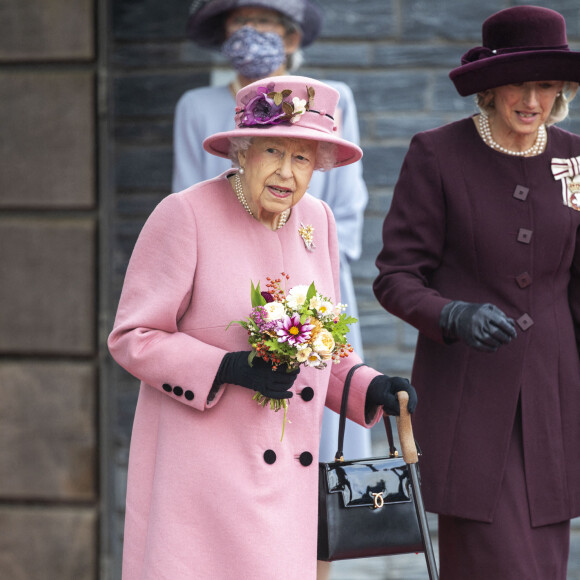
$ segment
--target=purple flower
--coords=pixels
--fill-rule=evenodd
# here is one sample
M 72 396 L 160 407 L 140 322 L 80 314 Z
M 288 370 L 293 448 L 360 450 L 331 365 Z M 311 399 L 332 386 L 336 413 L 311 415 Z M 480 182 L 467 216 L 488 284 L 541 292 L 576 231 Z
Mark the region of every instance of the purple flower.
M 252 310 L 251 314 L 251 318 L 255 323 L 258 327 L 261 333 L 274 332 L 277 330 L 277 321 L 272 321 L 268 320 L 267 310 L 262 306 L 257 306 Z
M 305 342 L 310 338 L 313 325 L 308 324 L 309 318 L 303 325 L 300 321 L 300 317 L 297 313 L 290 317 L 286 315 L 281 319 L 277 321 L 278 331 L 277 329 L 278 342 L 286 342 L 293 346 Z
M 257 90 L 257 95 L 253 98 L 245 105 L 245 109 L 241 121 L 241 125 L 246 126 L 270 124 L 279 124 L 285 115 L 282 104 L 276 105 L 272 98 L 268 97 L 269 87 L 259 87 Z
M 263 297 L 266 301 L 266 303 L 270 303 L 274 301 L 274 299 L 270 292 L 265 291 L 261 291 L 262 298 Z

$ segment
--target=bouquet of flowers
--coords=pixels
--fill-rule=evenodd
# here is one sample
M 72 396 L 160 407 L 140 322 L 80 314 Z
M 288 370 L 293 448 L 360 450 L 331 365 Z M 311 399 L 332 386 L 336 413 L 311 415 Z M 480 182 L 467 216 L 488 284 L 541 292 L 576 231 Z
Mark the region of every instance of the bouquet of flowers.
M 249 365 L 256 356 L 272 364 L 273 371 L 285 364 L 288 372 L 302 365 L 320 369 L 325 368 L 329 362 L 337 363 L 353 351 L 346 338 L 350 325 L 357 322 L 356 318 L 347 315 L 343 312 L 347 305 L 335 304 L 316 290 L 315 284 L 294 286 L 286 293 L 282 286 L 283 280 L 287 281 L 291 277 L 283 272 L 281 278 L 267 278 L 267 291 L 261 291 L 259 282 L 255 287 L 251 281 L 251 299 L 252 309 L 248 318 L 235 322 L 248 330 L 248 340 L 253 349 L 249 357 Z M 284 408 L 283 439 L 288 403 L 288 399 L 270 399 L 257 391 L 253 398 L 263 407 L 268 404 L 274 412 Z

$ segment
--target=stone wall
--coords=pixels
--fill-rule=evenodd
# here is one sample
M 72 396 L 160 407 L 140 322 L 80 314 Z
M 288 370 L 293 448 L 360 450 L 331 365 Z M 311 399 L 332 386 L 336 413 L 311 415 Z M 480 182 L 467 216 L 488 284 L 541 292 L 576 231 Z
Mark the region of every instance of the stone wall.
M 97 218 L 95 103 L 95 5 L 93 0 L 26 0 L 1 0 L 0 13 L 0 401 L 0 578 L 15 580 L 86 580 L 97 578 L 98 534 L 97 321 Z

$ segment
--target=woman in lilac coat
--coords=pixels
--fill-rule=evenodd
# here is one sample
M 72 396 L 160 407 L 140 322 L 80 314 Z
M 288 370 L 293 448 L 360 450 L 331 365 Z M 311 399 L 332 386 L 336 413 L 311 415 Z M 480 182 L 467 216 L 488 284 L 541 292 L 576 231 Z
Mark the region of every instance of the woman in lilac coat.
M 315 284 L 318 291 L 336 303 L 340 301 L 338 244 L 333 216 L 327 205 L 305 193 L 314 168 L 354 164 L 363 154 L 357 146 L 336 136 L 333 128 L 338 92 L 325 84 L 303 77 L 279 76 L 250 84 L 237 94 L 236 129 L 209 137 L 203 144 L 210 153 L 225 157 L 230 153 L 239 167 L 163 199 L 144 226 L 130 261 L 109 346 L 113 357 L 141 381 L 130 450 L 123 565 L 123 580 L 229 580 L 233 578 L 257 580 L 314 580 L 316 576 L 318 447 L 324 405 L 338 412 L 345 376 L 360 359 L 354 352 L 339 364 L 287 373 L 256 357 L 250 367 L 247 331 L 229 322 L 246 318 L 251 310 L 249 286 L 287 272 L 292 286 Z M 364 365 L 353 376 L 347 414 L 360 425 L 371 427 L 383 411 L 398 413 L 397 391 L 409 392 L 411 412 L 416 404 L 415 392 L 405 379 L 387 377 Z M 281 440 L 282 415 L 255 403 L 254 390 L 273 399 L 289 399 L 288 420 Z M 273 92 L 285 102 L 275 106 Z
M 386 309 L 418 328 L 419 333 L 412 379 L 423 401 L 414 425 L 422 448 L 422 486 L 427 509 L 438 513 L 441 580 L 566 580 L 570 518 L 580 515 L 580 364 L 578 345 L 580 330 L 580 138 L 552 125 L 565 117 L 580 80 L 580 53 L 568 51 L 564 20 L 556 11 L 523 5 L 492 15 L 483 25 L 483 46 L 470 50 L 450 76 L 461 95 L 477 94 L 481 114 L 415 136 L 403 165 L 383 231 L 384 246 L 376 261 L 380 272 L 374 284 L 375 295 Z

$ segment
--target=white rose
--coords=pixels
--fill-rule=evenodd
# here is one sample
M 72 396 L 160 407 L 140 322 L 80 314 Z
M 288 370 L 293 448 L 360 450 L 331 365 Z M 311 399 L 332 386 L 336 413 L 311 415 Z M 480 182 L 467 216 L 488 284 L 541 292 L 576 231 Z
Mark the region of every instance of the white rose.
M 282 319 L 285 314 L 285 309 L 283 304 L 279 302 L 274 301 L 274 302 L 267 303 L 264 307 L 267 313 L 267 319 L 270 321 Z
M 327 360 L 331 358 L 333 351 L 335 347 L 335 342 L 333 337 L 331 333 L 323 328 L 317 335 L 314 341 L 312 346 L 314 350 L 319 354 L 322 360 Z
M 299 285 L 292 288 L 289 292 L 287 298 L 287 302 L 289 306 L 293 309 L 297 309 L 305 303 L 308 290 L 308 286 L 303 285 Z

